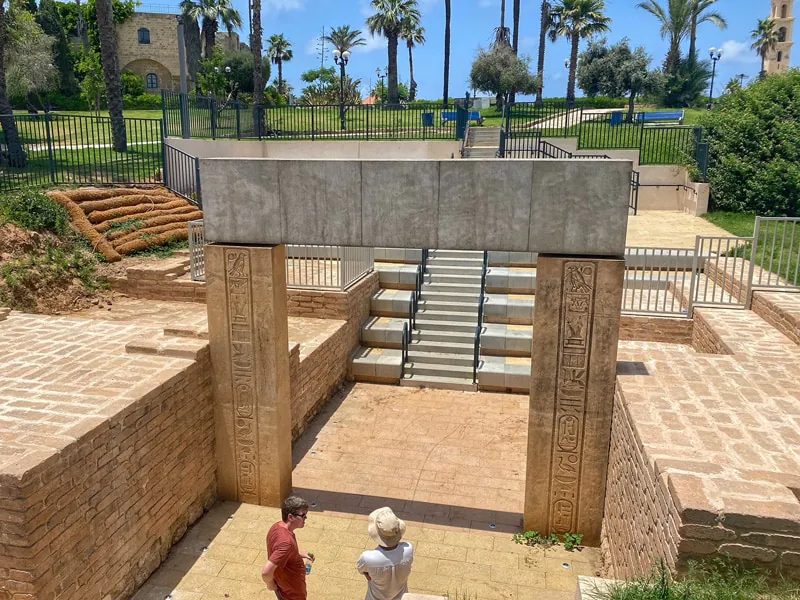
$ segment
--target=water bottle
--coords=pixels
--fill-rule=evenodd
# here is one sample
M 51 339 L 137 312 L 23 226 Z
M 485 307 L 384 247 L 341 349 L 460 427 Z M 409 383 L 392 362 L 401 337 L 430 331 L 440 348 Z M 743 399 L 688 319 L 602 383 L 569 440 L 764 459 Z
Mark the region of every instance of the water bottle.
M 310 575 L 312 570 L 312 566 L 314 559 L 314 553 L 310 553 L 308 554 L 311 560 L 307 562 L 305 566 L 306 570 L 306 575 Z

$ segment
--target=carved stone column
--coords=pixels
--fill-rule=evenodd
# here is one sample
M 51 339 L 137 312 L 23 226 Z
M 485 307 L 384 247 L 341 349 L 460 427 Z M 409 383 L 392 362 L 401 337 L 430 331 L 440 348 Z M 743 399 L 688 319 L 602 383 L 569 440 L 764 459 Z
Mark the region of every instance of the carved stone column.
M 210 344 L 213 369 L 218 487 L 220 498 L 277 507 L 291 491 L 291 429 L 286 291 L 285 249 L 283 245 L 258 247 L 207 245 L 205 251 L 205 266 Z
M 538 259 L 535 304 L 524 524 L 526 530 L 562 534 L 568 532 L 584 534 L 584 544 L 599 545 L 604 502 L 616 374 L 616 360 L 625 260 L 539 255 Z

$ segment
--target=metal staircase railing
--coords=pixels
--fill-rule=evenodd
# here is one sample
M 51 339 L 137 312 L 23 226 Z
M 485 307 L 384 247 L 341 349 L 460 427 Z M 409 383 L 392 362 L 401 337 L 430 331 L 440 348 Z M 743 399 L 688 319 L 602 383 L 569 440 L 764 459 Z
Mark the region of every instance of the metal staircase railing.
M 475 332 L 474 345 L 473 370 L 473 384 L 477 384 L 477 380 L 480 357 L 480 345 L 483 323 L 486 282 L 486 278 L 488 267 L 488 251 L 484 251 L 481 279 L 481 287 L 479 299 L 478 314 L 478 319 Z

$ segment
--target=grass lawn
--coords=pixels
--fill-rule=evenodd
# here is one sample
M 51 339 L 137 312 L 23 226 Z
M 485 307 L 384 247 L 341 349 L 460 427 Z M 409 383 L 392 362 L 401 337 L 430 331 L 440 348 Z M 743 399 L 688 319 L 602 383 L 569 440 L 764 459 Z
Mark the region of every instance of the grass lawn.
M 779 276 L 794 286 L 800 284 L 800 221 L 793 222 L 775 221 L 762 221 L 759 233 L 756 264 L 766 270 Z M 755 215 L 725 212 L 715 212 L 703 215 L 703 218 L 736 236 L 745 237 L 753 237 L 755 228 Z M 748 243 L 731 254 L 750 259 L 752 254 L 752 244 Z M 770 282 L 765 276 L 759 283 L 776 285 L 774 277 Z M 759 285 L 758 277 L 754 284 Z

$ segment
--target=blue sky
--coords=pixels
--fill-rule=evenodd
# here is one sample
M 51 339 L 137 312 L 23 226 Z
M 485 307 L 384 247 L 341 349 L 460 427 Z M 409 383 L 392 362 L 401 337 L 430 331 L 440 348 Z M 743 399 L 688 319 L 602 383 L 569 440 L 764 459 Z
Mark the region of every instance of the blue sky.
M 298 92 L 303 84 L 299 77 L 302 72 L 319 65 L 315 47 L 322 28 L 347 24 L 367 31 L 363 21 L 370 13 L 368 0 L 262 0 L 264 34 L 283 33 L 294 45 L 295 59 L 284 66 L 284 75 Z M 770 0 L 718 0 L 718 9 L 728 20 L 729 26 L 724 32 L 709 24 L 699 28 L 698 45 L 705 52 L 711 46 L 722 47 L 727 51 L 718 66 L 719 79 L 723 84 L 739 72 L 755 77 L 760 69 L 760 60 L 750 49 L 749 34 L 758 19 L 770 14 Z M 451 68 L 450 83 L 451 96 L 460 95 L 467 89 L 470 65 L 479 47 L 487 45 L 494 27 L 499 24 L 500 0 L 452 0 Z M 414 51 L 415 77 L 419 86 L 418 96 L 422 98 L 440 98 L 442 91 L 444 20 L 444 0 L 419 0 L 428 43 Z M 656 19 L 635 6 L 638 0 L 606 0 L 607 13 L 613 20 L 609 41 L 613 42 L 628 37 L 635 46 L 643 45 L 653 59 L 653 66 L 660 65 L 667 48 L 666 42 L 660 38 Z M 365 93 L 376 79 L 375 70 L 388 62 L 385 39 L 370 39 L 368 45 L 355 51 L 347 72 L 362 80 Z M 565 40 L 554 44 L 548 43 L 545 73 L 545 96 L 564 96 L 566 91 L 566 73 L 564 61 L 570 50 Z M 520 52 L 536 59 L 539 29 L 539 0 L 521 0 Z M 400 46 L 400 80 L 408 81 L 407 50 Z M 236 6 L 247 21 L 247 0 L 233 0 Z M 507 22 L 510 26 L 512 0 L 507 0 Z M 246 41 L 249 33 L 246 22 L 242 40 Z

